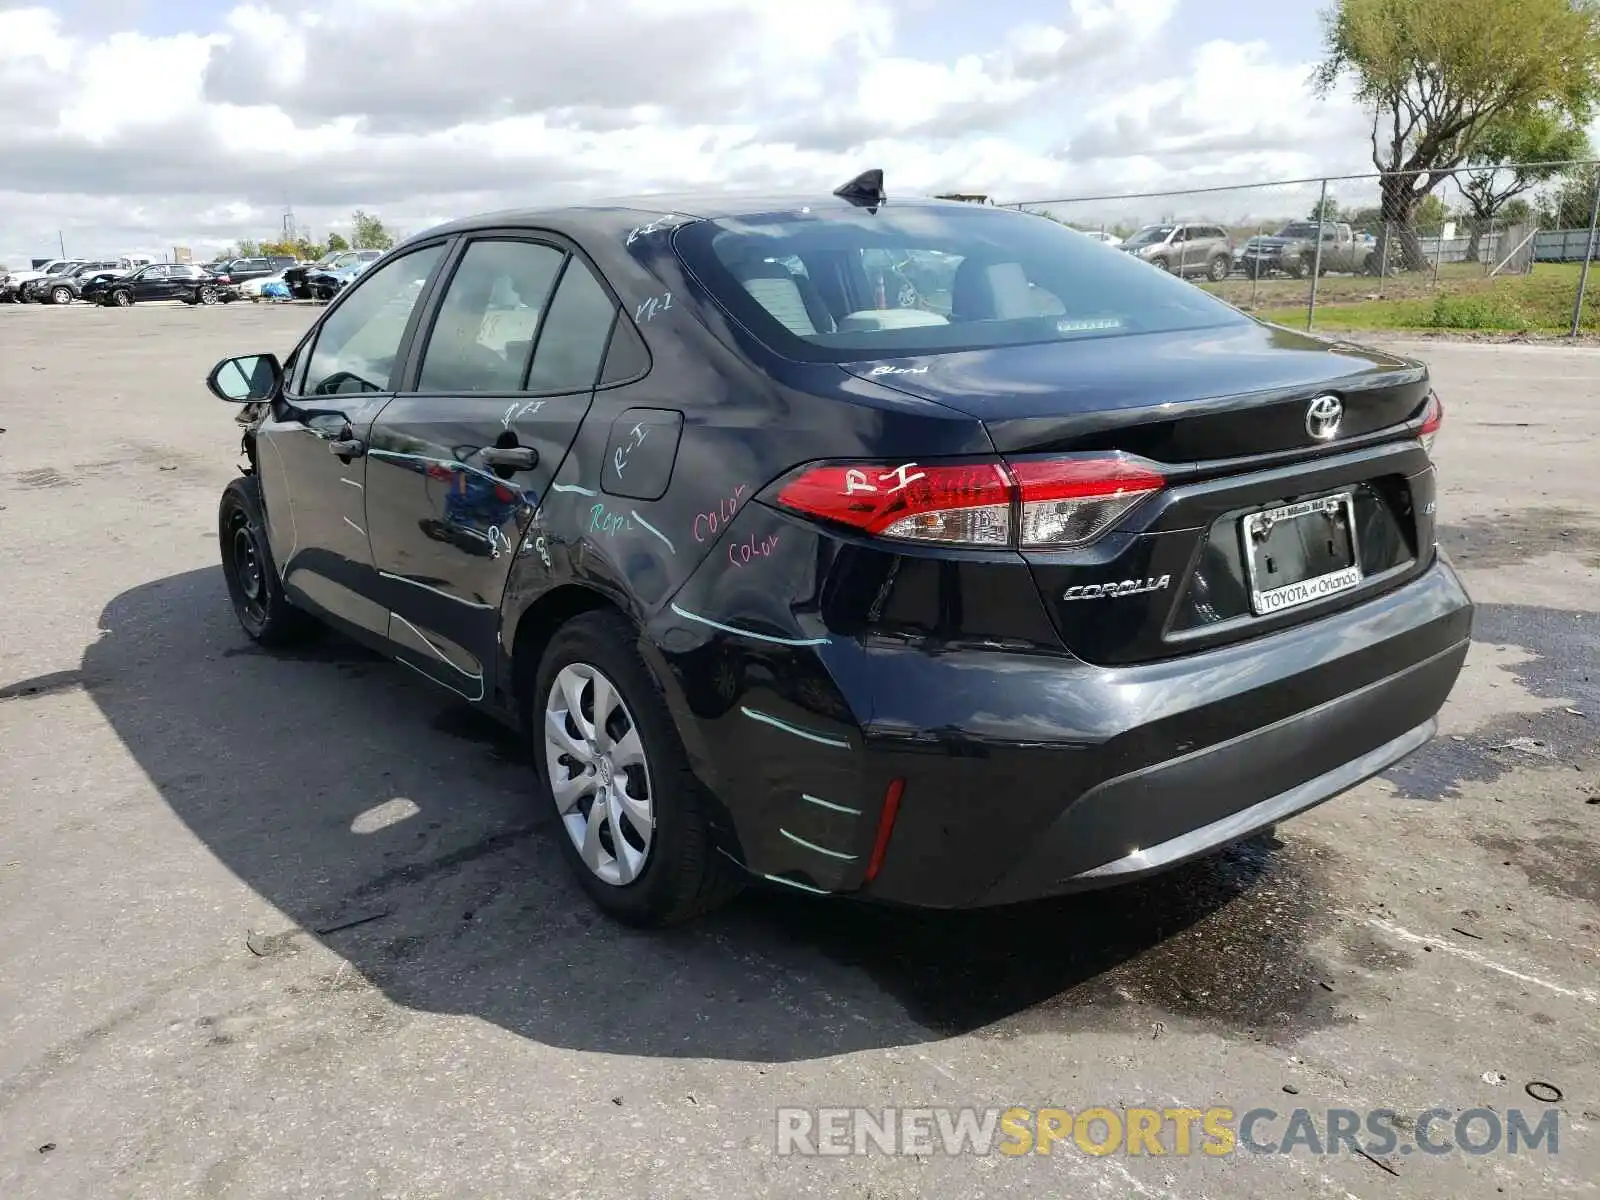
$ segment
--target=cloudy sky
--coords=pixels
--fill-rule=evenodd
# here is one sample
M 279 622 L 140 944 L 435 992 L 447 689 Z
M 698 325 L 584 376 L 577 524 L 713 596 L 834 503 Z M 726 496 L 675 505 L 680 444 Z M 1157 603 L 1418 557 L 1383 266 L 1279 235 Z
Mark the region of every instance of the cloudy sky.
M 883 166 L 893 191 L 979 190 L 1005 201 L 1173 188 L 1367 169 L 1366 124 L 1346 97 L 1316 101 L 1305 82 L 1320 47 L 1316 5 L 1308 0 L 594 0 L 57 0 L 39 4 L 0 0 L 0 263 L 55 253 L 59 231 L 72 255 L 208 249 L 280 229 L 285 205 L 319 237 L 362 206 L 405 233 L 465 212 L 581 197 L 701 187 L 831 187 L 869 166 Z M 1260 191 L 1157 206 L 1227 220 L 1306 208 L 1304 197 Z M 1162 216 L 1147 205 L 1057 206 L 1068 217 Z

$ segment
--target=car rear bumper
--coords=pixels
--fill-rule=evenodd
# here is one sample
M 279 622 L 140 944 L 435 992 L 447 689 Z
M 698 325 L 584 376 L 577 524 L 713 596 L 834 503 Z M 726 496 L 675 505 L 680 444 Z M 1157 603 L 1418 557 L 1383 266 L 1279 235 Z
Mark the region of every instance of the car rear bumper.
M 913 646 L 838 639 L 813 652 L 843 702 L 833 712 L 869 714 L 849 728 L 760 692 L 745 691 L 722 720 L 692 723 L 692 749 L 705 756 L 729 823 L 731 852 L 754 873 L 811 890 L 935 908 L 995 905 L 1112 884 L 1168 868 L 1243 838 L 1345 791 L 1428 742 L 1467 652 L 1473 606 L 1453 571 L 1442 559 L 1411 582 L 1354 608 L 1269 635 L 1180 658 L 1120 667 L 1092 666 L 1074 658 L 978 649 L 931 652 Z M 761 674 L 795 676 L 805 668 L 768 659 Z M 868 869 L 887 828 L 880 870 Z M 899 794 L 892 822 L 885 818 L 889 793 Z M 794 693 L 819 689 L 798 679 Z

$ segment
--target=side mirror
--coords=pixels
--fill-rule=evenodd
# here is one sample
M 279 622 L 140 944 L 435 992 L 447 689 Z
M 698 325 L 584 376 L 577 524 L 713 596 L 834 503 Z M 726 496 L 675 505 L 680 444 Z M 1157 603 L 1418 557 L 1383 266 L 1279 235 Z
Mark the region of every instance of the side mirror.
M 206 378 L 206 386 L 217 397 L 227 403 L 242 404 L 256 403 L 272 399 L 278 392 L 282 379 L 282 368 L 274 353 L 231 358 L 220 361 Z

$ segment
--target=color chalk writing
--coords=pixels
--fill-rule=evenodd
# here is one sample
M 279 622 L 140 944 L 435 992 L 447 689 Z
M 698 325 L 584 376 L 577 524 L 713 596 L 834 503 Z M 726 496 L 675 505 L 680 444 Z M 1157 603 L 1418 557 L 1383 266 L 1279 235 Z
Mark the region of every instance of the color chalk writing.
M 737 512 L 748 485 L 742 484 L 736 487 L 732 495 L 721 500 L 714 510 L 697 514 L 693 521 L 692 534 L 696 542 L 704 542 L 715 536 L 719 529 L 726 525 Z
M 755 560 L 769 556 L 773 553 L 779 540 L 779 535 L 774 534 L 758 540 L 753 536 L 742 541 L 729 544 L 727 552 L 728 560 L 732 566 L 741 567 Z

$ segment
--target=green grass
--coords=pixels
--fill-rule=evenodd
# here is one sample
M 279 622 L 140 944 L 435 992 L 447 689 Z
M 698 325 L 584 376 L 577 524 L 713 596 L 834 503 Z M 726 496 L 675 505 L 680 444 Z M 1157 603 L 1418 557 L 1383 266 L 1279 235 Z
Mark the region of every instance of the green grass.
M 1325 330 L 1385 330 L 1555 333 L 1568 331 L 1580 270 L 1580 264 L 1540 264 L 1527 276 L 1485 277 L 1481 268 L 1462 263 L 1455 271 L 1442 270 L 1436 288 L 1426 279 L 1368 280 L 1340 279 L 1339 286 L 1320 293 L 1313 328 Z M 1255 310 L 1261 318 L 1293 327 L 1304 326 L 1308 285 L 1300 285 L 1299 304 L 1284 302 L 1288 297 L 1260 295 L 1262 306 Z M 1591 269 L 1581 329 L 1600 333 L 1600 268 Z M 1234 295 L 1227 296 L 1234 304 L 1241 301 Z

